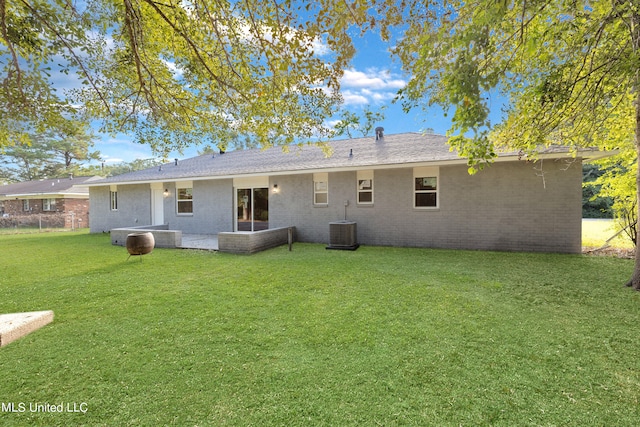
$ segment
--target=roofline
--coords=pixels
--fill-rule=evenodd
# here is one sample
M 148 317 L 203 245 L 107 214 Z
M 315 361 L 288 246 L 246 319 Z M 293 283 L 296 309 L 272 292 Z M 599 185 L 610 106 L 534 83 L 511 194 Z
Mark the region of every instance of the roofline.
M 598 160 L 606 157 L 610 157 L 618 155 L 621 151 L 618 149 L 612 149 L 614 150 L 598 151 L 592 151 L 593 155 L 589 156 L 582 156 L 585 160 L 585 162 L 590 162 Z
M 4 194 L 0 194 L 0 200 L 12 200 L 17 198 L 32 197 L 36 198 L 44 196 L 52 196 L 50 198 L 56 197 L 57 198 L 84 198 L 88 197 L 88 193 L 49 193 L 42 192 L 38 193 L 18 193 Z
M 364 170 L 396 169 L 400 167 L 433 165 L 442 165 L 448 162 L 438 161 L 432 162 L 424 162 L 381 165 L 366 165 L 350 167 L 314 168 L 293 170 L 271 171 L 251 173 L 218 175 L 194 176 L 188 176 L 162 179 L 127 181 L 115 181 L 104 183 L 96 183 L 87 185 L 90 187 L 100 187 L 112 185 L 129 185 L 159 183 L 185 181 L 193 181 L 216 180 L 251 177 L 275 176 L 294 175 L 310 174 L 322 172 L 338 172 Z M 458 162 L 456 159 L 450 162 Z
M 193 181 L 216 180 L 250 177 L 279 176 L 352 171 L 367 170 L 378 170 L 395 169 L 409 167 L 440 166 L 467 165 L 467 159 L 463 158 L 428 161 L 399 163 L 380 165 L 344 166 L 339 167 L 325 168 L 316 168 L 292 170 L 272 171 L 237 174 L 194 176 L 187 176 L 162 179 L 154 179 L 130 181 L 114 181 L 103 183 L 86 183 L 85 186 L 90 187 L 101 187 L 113 185 L 134 185 L 171 182 L 186 181 Z M 618 154 L 618 150 L 605 151 L 596 151 L 580 150 L 575 155 L 569 152 L 559 153 L 544 153 L 537 156 L 533 161 L 548 159 L 575 158 L 581 158 L 587 161 L 593 161 L 602 158 Z M 497 163 L 519 161 L 528 161 L 524 158 L 520 159 L 518 155 L 509 153 L 509 154 L 498 157 L 493 161 Z M 590 156 L 591 153 L 596 154 Z
M 93 181 L 104 178 L 97 176 L 82 176 L 74 178 L 57 178 L 43 179 L 19 183 L 0 185 L 0 200 L 10 200 L 22 197 L 35 197 L 47 195 L 52 197 L 57 196 L 60 198 L 84 198 L 88 197 L 88 188 L 87 183 Z M 38 182 L 42 183 L 55 182 L 57 185 L 61 180 L 67 182 L 75 180 L 70 186 L 53 185 L 49 186 L 48 183 L 44 188 L 48 188 L 54 191 L 43 191 L 7 193 L 4 187 L 8 187 L 29 182 Z M 36 188 L 43 189 L 43 185 Z M 80 190 L 87 190 L 80 192 Z

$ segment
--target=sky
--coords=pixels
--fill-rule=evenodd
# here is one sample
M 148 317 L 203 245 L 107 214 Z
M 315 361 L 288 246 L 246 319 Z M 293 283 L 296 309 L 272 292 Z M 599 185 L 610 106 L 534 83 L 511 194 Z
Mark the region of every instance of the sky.
M 400 104 L 392 102 L 398 90 L 402 88 L 408 80 L 408 76 L 403 74 L 399 61 L 392 59 L 386 43 L 382 42 L 377 34 L 369 34 L 365 37 L 354 37 L 357 52 L 351 67 L 346 70 L 341 82 L 341 90 L 344 101 L 343 108 L 360 115 L 367 108 L 374 112 L 384 107 L 385 120 L 375 124 L 384 128 L 386 134 L 409 132 L 420 132 L 427 128 L 433 129 L 435 133 L 444 134 L 448 129 L 450 124 L 441 110 L 435 108 L 428 112 L 418 108 L 408 113 L 404 113 Z M 151 149 L 147 146 L 133 142 L 133 138 L 125 134 L 111 135 L 97 134 L 94 149 L 99 150 L 106 165 L 122 162 L 130 162 L 136 159 L 148 159 L 154 157 Z M 190 147 L 182 153 L 170 152 L 169 159 L 177 158 L 182 159 L 195 156 L 201 147 Z M 59 78 L 58 83 L 62 86 L 67 86 L 73 83 Z M 332 120 L 328 118 L 327 123 L 332 124 Z
M 344 101 L 343 108 L 360 116 L 365 109 L 375 112 L 384 107 L 385 119 L 374 126 L 382 126 L 387 134 L 410 132 L 421 132 L 428 128 L 439 134 L 445 134 L 450 126 L 450 121 L 441 109 L 434 107 L 427 111 L 418 107 L 405 114 L 401 104 L 392 102 L 398 92 L 407 82 L 410 77 L 402 72 L 400 62 L 390 56 L 388 44 L 381 41 L 377 34 L 368 32 L 364 37 L 354 36 L 353 40 L 356 48 L 356 54 L 350 67 L 346 69 L 341 82 L 341 90 Z M 100 151 L 104 164 L 114 164 L 122 162 L 130 162 L 137 159 L 149 159 L 154 157 L 150 147 L 133 142 L 133 137 L 125 134 L 110 135 L 100 134 L 96 132 L 94 149 Z M 77 85 L 76 77 L 71 73 L 67 75 L 53 75 L 53 84 L 62 89 Z M 181 152 L 170 152 L 168 159 L 182 159 L 195 156 L 201 147 L 191 147 Z M 327 118 L 327 124 L 332 125 L 337 118 Z

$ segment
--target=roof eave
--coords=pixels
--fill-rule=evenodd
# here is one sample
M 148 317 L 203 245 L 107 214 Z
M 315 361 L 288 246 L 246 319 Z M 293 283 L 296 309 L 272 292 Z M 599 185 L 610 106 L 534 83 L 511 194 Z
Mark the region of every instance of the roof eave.
M 602 159 L 603 158 L 615 156 L 620 154 L 621 150 L 617 149 L 612 150 L 600 151 L 591 151 L 590 153 L 584 152 L 582 156 L 585 162 L 590 162 Z
M 375 170 L 394 169 L 410 167 L 435 166 L 466 165 L 468 160 L 459 158 L 451 159 L 434 160 L 373 165 L 369 164 L 337 166 L 331 167 L 309 168 L 263 171 L 251 173 L 213 175 L 206 175 L 186 177 L 170 177 L 154 179 L 138 180 L 112 181 L 100 183 L 94 183 L 88 184 L 88 187 L 101 187 L 113 185 L 134 185 L 183 181 L 219 180 L 248 177 L 293 175 L 308 174 L 323 172 L 327 173 L 363 170 Z M 506 160 L 501 158 L 499 161 Z M 507 159 L 512 161 L 515 159 Z
M 56 193 L 36 192 L 31 193 L 20 193 L 4 194 L 0 195 L 0 199 L 6 200 L 10 200 L 18 198 L 31 197 L 39 197 L 48 196 L 45 198 L 84 198 L 88 197 L 88 192 L 82 193 L 62 193 L 58 192 Z
M 177 177 L 158 177 L 153 179 L 113 181 L 104 182 L 86 183 L 86 187 L 101 187 L 113 185 L 139 185 L 183 181 L 217 180 L 249 177 L 309 174 L 321 172 L 339 172 L 363 170 L 377 170 L 427 166 L 441 166 L 468 165 L 467 158 L 452 157 L 444 159 L 424 160 L 413 162 L 408 162 L 384 164 L 366 164 L 344 165 L 329 167 L 306 168 L 279 170 L 267 170 L 258 172 L 231 174 L 183 176 Z M 581 158 L 587 161 L 591 161 L 618 154 L 618 150 L 603 151 L 587 150 L 579 150 L 575 152 L 557 152 L 541 153 L 534 159 L 529 159 L 516 153 L 505 153 L 493 159 L 493 162 L 532 161 L 544 159 Z

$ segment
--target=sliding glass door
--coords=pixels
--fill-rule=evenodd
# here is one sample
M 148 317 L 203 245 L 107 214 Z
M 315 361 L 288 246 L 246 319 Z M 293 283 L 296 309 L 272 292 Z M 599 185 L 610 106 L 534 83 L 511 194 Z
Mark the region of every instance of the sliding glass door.
M 236 200 L 236 231 L 254 231 L 265 230 L 269 228 L 268 201 L 268 196 L 269 192 L 268 188 L 238 188 Z

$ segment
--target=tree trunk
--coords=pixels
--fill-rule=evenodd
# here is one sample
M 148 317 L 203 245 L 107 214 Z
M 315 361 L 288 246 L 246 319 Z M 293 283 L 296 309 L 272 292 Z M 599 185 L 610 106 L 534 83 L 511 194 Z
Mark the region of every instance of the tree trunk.
M 637 186 L 636 193 L 637 200 L 636 207 L 638 215 L 640 215 L 640 94 L 638 94 L 635 107 L 636 113 L 636 146 L 638 170 L 636 176 L 636 184 Z M 627 286 L 631 286 L 636 290 L 640 291 L 640 240 L 638 240 L 640 233 L 636 232 L 635 262 L 633 274 L 631 279 L 627 284 Z M 640 230 L 639 226 L 637 230 Z M 639 220 L 640 216 L 638 216 Z
M 636 175 L 636 194 L 637 200 L 636 207 L 638 215 L 640 215 L 640 93 L 637 92 L 635 104 L 636 126 L 635 135 L 636 143 L 637 161 L 638 169 Z M 627 286 L 631 286 L 636 290 L 640 291 L 640 242 L 638 239 L 639 235 L 636 231 L 635 265 L 633 274 L 631 279 L 627 284 Z M 640 230 L 639 226 L 637 230 Z
M 636 191 L 637 202 L 636 205 L 637 212 L 640 216 L 640 70 L 637 66 L 636 71 L 635 80 L 633 89 L 636 95 L 635 104 L 635 139 L 637 158 Z M 631 14 L 631 39 L 634 53 L 640 53 L 640 14 L 634 9 Z M 626 286 L 631 286 L 636 290 L 640 291 L 640 245 L 636 244 L 635 257 L 635 264 L 633 274 L 631 279 Z M 636 231 L 636 242 L 640 243 L 638 239 L 639 234 Z
M 637 93 L 635 105 L 636 125 L 635 134 L 637 158 L 636 163 L 637 161 L 638 169 L 636 175 L 636 196 L 637 200 L 636 207 L 638 216 L 636 217 L 640 219 L 640 93 Z M 640 240 L 638 240 L 639 234 L 637 231 L 636 234 L 635 263 L 633 274 L 631 279 L 627 284 L 627 286 L 631 286 L 636 290 L 640 291 Z M 640 230 L 639 226 L 637 230 Z
M 636 121 L 635 138 L 637 157 L 636 163 L 637 161 L 638 169 L 636 175 L 636 207 L 638 215 L 640 215 L 640 92 L 638 92 L 638 85 L 636 85 L 635 116 Z M 640 291 L 640 243 L 638 239 L 640 233 L 636 232 L 635 264 L 633 274 L 631 279 L 626 285 L 632 287 L 636 290 Z M 638 82 L 639 76 L 636 77 L 636 82 Z

